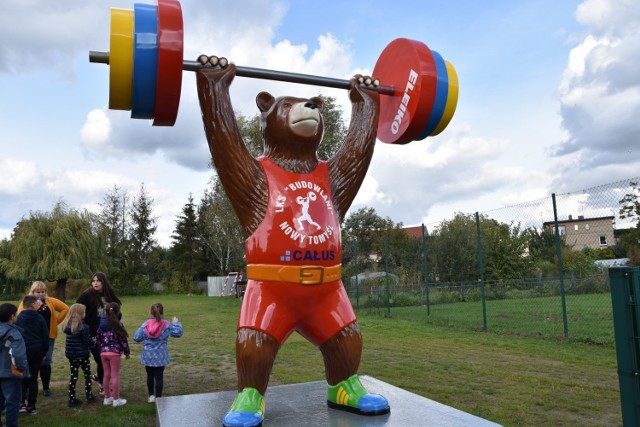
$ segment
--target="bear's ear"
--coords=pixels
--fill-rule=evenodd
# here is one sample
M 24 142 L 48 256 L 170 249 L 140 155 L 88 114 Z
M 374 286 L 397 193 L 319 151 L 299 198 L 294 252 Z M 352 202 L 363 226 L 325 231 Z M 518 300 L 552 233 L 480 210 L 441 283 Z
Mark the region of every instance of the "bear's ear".
M 317 105 L 319 110 L 322 112 L 324 109 L 324 103 L 321 97 L 313 97 L 309 99 Z
M 274 103 L 275 99 L 270 93 L 266 92 L 263 91 L 258 94 L 256 98 L 256 103 L 260 111 L 263 112 L 268 111 Z

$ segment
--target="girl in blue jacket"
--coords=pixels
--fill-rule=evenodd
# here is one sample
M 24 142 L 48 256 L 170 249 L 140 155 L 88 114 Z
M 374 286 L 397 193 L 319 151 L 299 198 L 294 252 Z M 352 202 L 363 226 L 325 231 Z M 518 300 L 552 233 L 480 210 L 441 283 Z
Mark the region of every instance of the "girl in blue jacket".
M 154 403 L 157 397 L 161 397 L 163 388 L 163 375 L 165 366 L 169 364 L 170 360 L 167 343 L 170 336 L 178 338 L 183 335 L 183 329 L 177 317 L 174 316 L 171 323 L 163 318 L 164 309 L 161 303 L 156 303 L 151 306 L 149 319 L 142 324 L 135 332 L 134 337 L 134 342 L 143 342 L 143 347 L 141 355 L 141 364 L 145 366 L 147 375 L 148 399 L 148 403 Z

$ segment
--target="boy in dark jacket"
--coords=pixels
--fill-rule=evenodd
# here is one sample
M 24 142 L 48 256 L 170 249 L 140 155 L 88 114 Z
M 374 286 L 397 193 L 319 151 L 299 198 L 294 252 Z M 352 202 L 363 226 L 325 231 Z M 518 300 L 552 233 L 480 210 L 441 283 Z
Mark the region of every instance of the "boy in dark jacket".
M 36 311 L 43 303 L 34 295 L 26 295 L 22 301 L 23 311 L 18 314 L 16 324 L 22 334 L 25 344 L 29 368 L 29 372 L 34 374 L 27 377 L 22 380 L 22 406 L 19 412 L 26 412 L 30 414 L 35 414 L 38 390 L 38 378 L 37 374 L 41 364 L 47 352 L 49 344 L 49 332 L 45 319 Z
M 67 316 L 61 325 L 66 335 L 66 340 L 65 355 L 69 360 L 71 371 L 69 386 L 69 399 L 68 406 L 71 407 L 79 406 L 82 402 L 76 397 L 76 385 L 79 375 L 79 370 L 82 369 L 85 379 L 85 391 L 87 403 L 93 403 L 97 401 L 91 390 L 92 383 L 89 358 L 90 354 L 90 348 L 95 346 L 95 340 L 90 337 L 89 326 L 83 322 L 86 311 L 85 305 L 75 303 L 71 306 Z
M 14 324 L 16 320 L 17 307 L 9 303 L 0 304 L 0 413 L 6 409 L 6 425 L 9 427 L 18 427 L 18 422 L 19 410 L 22 397 L 22 376 L 17 376 L 12 367 L 12 361 L 18 371 L 22 371 L 22 375 L 29 375 L 28 363 L 24 341 L 21 334 L 18 329 Z

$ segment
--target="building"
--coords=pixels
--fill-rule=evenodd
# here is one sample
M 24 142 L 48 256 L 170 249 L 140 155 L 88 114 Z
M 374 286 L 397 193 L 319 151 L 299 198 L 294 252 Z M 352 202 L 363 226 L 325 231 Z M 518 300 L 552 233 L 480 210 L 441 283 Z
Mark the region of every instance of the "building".
M 417 225 L 419 226 L 412 226 L 402 227 L 403 231 L 410 236 L 413 237 L 420 239 L 422 238 L 422 225 Z M 425 229 L 425 237 L 428 233 Z
M 558 221 L 559 234 L 564 237 L 566 244 L 576 249 L 581 249 L 587 247 L 596 249 L 615 245 L 614 228 L 614 216 L 610 216 L 593 218 L 585 218 L 579 215 L 576 220 L 570 214 L 567 220 Z M 555 233 L 555 221 L 543 222 L 543 228 Z

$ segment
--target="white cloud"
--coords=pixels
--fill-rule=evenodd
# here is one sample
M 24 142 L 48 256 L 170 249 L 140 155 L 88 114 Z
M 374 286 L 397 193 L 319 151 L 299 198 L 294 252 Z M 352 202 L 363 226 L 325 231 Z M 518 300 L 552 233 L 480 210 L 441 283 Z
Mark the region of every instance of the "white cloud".
M 39 182 L 41 178 L 41 173 L 36 164 L 32 162 L 13 160 L 15 159 L 0 159 L 0 194 L 18 195 L 28 190 Z
M 111 131 L 111 124 L 108 116 L 106 115 L 104 110 L 93 110 L 87 115 L 87 119 L 81 130 L 81 136 L 84 143 L 87 147 L 94 147 L 98 148 L 103 147 L 110 137 Z
M 603 180 L 612 180 L 628 177 L 620 174 L 627 169 L 624 165 L 633 165 L 637 168 L 640 163 L 640 152 L 637 148 L 637 141 L 640 131 L 640 66 L 638 59 L 640 55 L 640 9 L 635 1 L 623 0 L 614 2 L 599 0 L 587 0 L 578 7 L 576 15 L 579 22 L 587 26 L 587 32 L 582 42 L 571 51 L 558 91 L 563 126 L 567 133 L 567 138 L 553 147 L 551 153 L 556 156 L 572 156 L 574 167 L 563 173 L 560 180 L 571 179 L 566 176 L 577 174 L 597 176 Z M 619 165 L 618 171 L 612 176 L 606 176 L 594 170 L 601 167 L 611 171 L 613 165 Z

